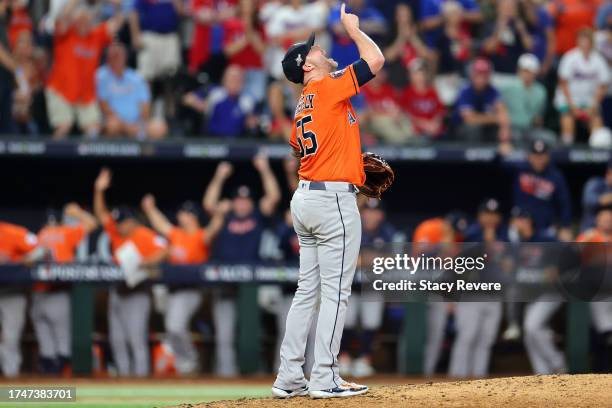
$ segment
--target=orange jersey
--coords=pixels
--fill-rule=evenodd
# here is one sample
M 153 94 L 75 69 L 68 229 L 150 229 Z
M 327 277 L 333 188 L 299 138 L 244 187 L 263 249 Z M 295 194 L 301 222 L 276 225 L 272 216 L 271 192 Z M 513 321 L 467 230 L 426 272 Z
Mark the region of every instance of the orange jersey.
M 308 82 L 303 89 L 296 108 L 290 144 L 301 158 L 299 173 L 300 179 L 311 181 L 345 181 L 360 187 L 365 181 L 359 131 L 359 126 L 356 115 L 349 98 L 359 93 L 359 85 L 352 65 L 342 70 L 334 72 L 320 80 Z
M 209 257 L 209 246 L 204 242 L 205 234 L 205 230 L 200 228 L 195 232 L 190 234 L 178 227 L 173 227 L 170 231 L 167 236 L 169 242 L 170 252 L 170 263 L 175 264 L 197 264 L 206 262 Z
M 109 217 L 109 220 L 105 223 L 104 228 L 110 239 L 113 253 L 127 241 L 131 241 L 136 247 L 143 258 L 151 257 L 167 247 L 166 241 L 150 229 L 143 226 L 139 226 L 135 228 L 131 235 L 127 237 L 123 237 L 118 233 L 115 221 Z
M 27 229 L 17 225 L 1 222 L 0 223 L 0 263 L 18 262 L 27 254 L 35 248 L 38 242 L 36 235 L 28 231 Z
M 78 246 L 85 236 L 85 228 L 81 225 L 73 226 L 61 225 L 56 226 L 48 226 L 43 228 L 39 233 L 38 239 L 41 247 L 45 248 L 51 253 L 53 261 L 59 263 L 68 263 L 74 261 L 75 253 Z
M 105 47 L 113 40 L 108 34 L 107 23 L 99 25 L 85 36 L 80 36 L 75 26 L 70 28 L 64 33 L 54 35 L 54 63 L 49 77 L 48 86 L 58 93 L 70 103 L 88 104 L 95 101 L 96 97 L 95 86 L 95 74 L 98 67 L 100 58 Z

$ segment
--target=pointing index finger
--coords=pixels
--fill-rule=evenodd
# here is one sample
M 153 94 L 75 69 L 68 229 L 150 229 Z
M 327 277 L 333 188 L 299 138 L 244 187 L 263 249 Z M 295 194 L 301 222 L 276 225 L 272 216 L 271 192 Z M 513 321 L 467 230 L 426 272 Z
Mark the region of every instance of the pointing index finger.
M 343 2 L 341 6 L 341 16 L 344 16 L 346 14 L 345 9 L 345 3 Z

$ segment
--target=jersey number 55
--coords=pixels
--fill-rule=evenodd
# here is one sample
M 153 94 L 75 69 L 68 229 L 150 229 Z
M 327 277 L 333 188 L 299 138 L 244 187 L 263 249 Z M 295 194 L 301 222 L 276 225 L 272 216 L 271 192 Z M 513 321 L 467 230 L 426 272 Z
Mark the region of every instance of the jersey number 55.
M 306 129 L 306 125 L 312 121 L 312 117 L 309 115 L 303 117 L 296 121 L 296 125 L 298 132 L 296 139 L 300 149 L 300 157 L 308 156 L 316 153 L 318 146 L 316 137 L 315 133 Z

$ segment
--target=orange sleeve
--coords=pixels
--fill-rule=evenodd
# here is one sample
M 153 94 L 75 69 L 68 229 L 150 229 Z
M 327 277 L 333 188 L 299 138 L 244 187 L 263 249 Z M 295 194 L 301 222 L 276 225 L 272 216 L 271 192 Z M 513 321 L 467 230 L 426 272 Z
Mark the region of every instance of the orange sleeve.
M 38 239 L 36 235 L 24 228 L 20 228 L 14 232 L 16 232 L 15 241 L 17 250 L 22 254 L 26 254 L 34 249 L 38 244 Z
M 356 78 L 353 66 L 350 65 L 344 69 L 336 71 L 331 73 L 320 82 L 318 89 L 321 98 L 320 100 L 334 104 L 341 102 L 359 93 L 360 90 L 358 82 Z

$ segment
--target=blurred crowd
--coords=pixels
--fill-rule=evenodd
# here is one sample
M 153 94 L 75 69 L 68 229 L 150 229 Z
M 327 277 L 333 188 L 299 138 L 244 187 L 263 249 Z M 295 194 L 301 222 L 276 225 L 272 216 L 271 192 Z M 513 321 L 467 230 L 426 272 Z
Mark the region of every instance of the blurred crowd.
M 94 183 L 92 203 L 68 203 L 61 212 L 50 210 L 45 223 L 37 234 L 5 220 L 0 221 L 0 263 L 118 263 L 124 267 L 127 252 L 137 253 L 137 267 L 145 269 L 164 263 L 173 265 L 202 264 L 211 261 L 230 264 L 254 264 L 265 260 L 296 266 L 300 250 L 288 208 L 280 208 L 281 196 L 297 189 L 297 160 L 289 157 L 284 163 L 284 176 L 279 183 L 266 157 L 256 156 L 252 163 L 257 178 L 251 184 L 238 186 L 226 197 L 226 184 L 235 171 L 232 163 L 220 161 L 204 192 L 201 202 L 186 201 L 173 212 L 159 210 L 154 194 L 144 194 L 139 208 L 108 204 L 107 191 L 120 182 L 107 167 L 101 170 Z M 498 163 L 511 177 L 512 200 L 501 204 L 495 197 L 483 197 L 482 204 L 469 215 L 455 210 L 410 226 L 392 224 L 387 218 L 384 201 L 359 198 L 363 230 L 362 245 L 401 242 L 612 242 L 612 159 L 601 173 L 584 184 L 581 210 L 572 209 L 566 178 L 551 160 L 549 144 L 538 139 L 528 146 L 526 161 L 506 161 L 501 152 Z M 108 341 L 113 374 L 140 376 L 163 373 L 171 356 L 173 369 L 180 375 L 192 375 L 201 372 L 202 347 L 193 346 L 193 320 L 200 320 L 202 299 L 210 301 L 214 346 L 204 352 L 214 356 L 214 373 L 223 376 L 237 376 L 237 285 L 225 284 L 206 290 L 193 285 L 172 284 L 164 287 L 163 307 L 154 306 L 153 300 L 160 291 L 145 281 L 134 285 L 118 284 L 109 289 L 104 317 L 108 319 Z M 491 350 L 498 340 L 516 342 L 522 339 L 533 370 L 537 374 L 564 372 L 568 368 L 549 323 L 562 302 L 534 302 L 524 305 L 500 302 L 460 303 L 428 303 L 423 373 L 430 376 L 437 372 L 449 330 L 455 338 L 450 354 L 448 374 L 457 377 L 482 377 L 489 374 Z M 4 285 L 0 291 L 0 362 L 4 376 L 18 376 L 21 364 L 21 336 L 29 313 L 38 344 L 38 364 L 41 373 L 64 373 L 71 364 L 70 284 L 37 284 L 31 287 Z M 397 337 L 402 331 L 404 305 L 386 304 L 379 298 L 365 299 L 357 292 L 350 299 L 339 361 L 343 375 L 366 376 L 374 374 L 376 355 L 386 350 L 380 344 L 382 331 Z M 612 343 L 612 302 L 591 304 L 596 350 L 594 370 L 612 370 L 609 354 Z M 275 337 L 282 340 L 286 316 L 295 286 L 259 287 L 259 307 L 275 316 Z M 150 318 L 155 311 L 162 313 L 164 334 L 161 349 L 150 352 Z M 267 368 L 274 370 L 277 360 Z
M 338 0 L 52 0 L 46 1 L 0 0 L 0 134 L 63 137 L 159 139 L 171 136 L 287 140 L 292 130 L 292 115 L 299 90 L 283 78 L 280 61 L 287 47 L 316 31 L 318 41 L 342 67 L 358 59 L 358 53 L 340 23 Z M 556 144 L 588 143 L 598 149 L 612 146 L 612 2 L 598 0 L 347 0 L 347 10 L 360 17 L 361 28 L 382 47 L 387 61 L 386 69 L 352 101 L 360 115 L 363 142 L 402 144 L 430 142 L 440 140 L 521 144 L 534 135 Z

